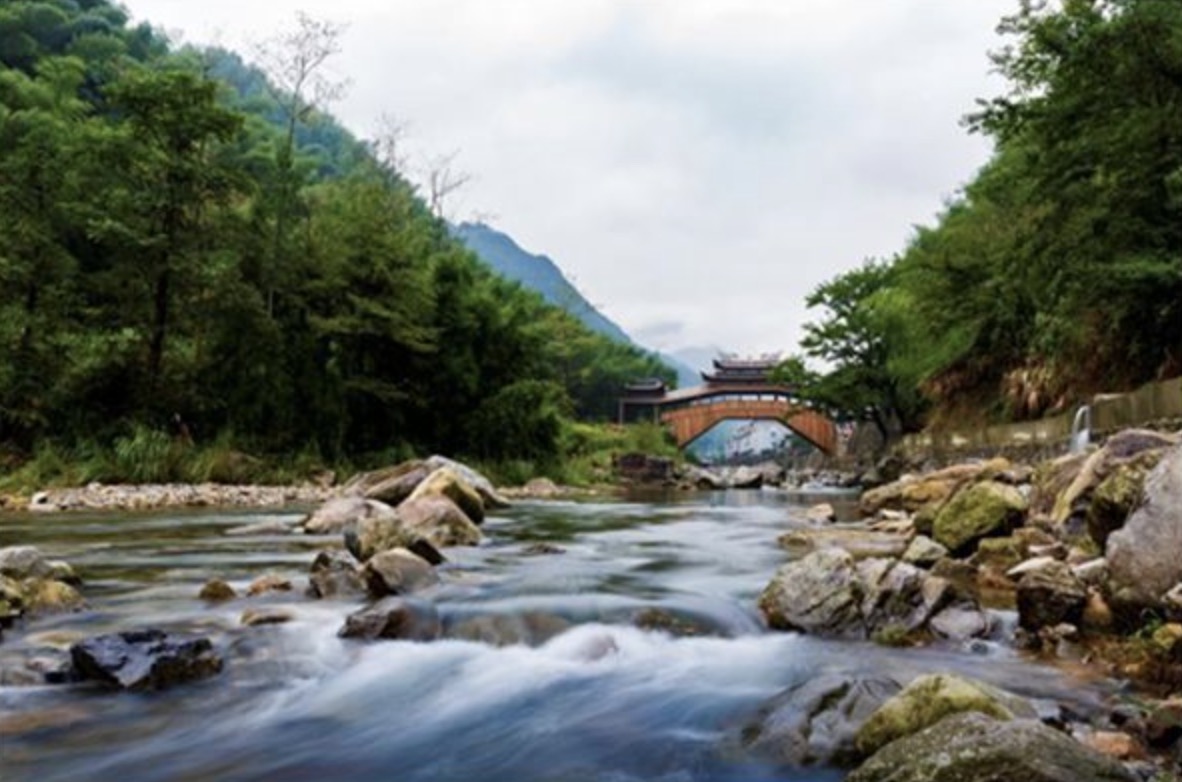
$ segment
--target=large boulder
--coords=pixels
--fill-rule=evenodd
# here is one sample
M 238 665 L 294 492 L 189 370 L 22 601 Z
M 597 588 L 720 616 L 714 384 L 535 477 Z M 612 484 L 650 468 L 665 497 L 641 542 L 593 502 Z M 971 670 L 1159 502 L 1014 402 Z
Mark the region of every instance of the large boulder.
M 53 577 L 53 568 L 51 564 L 44 556 L 39 549 L 33 546 L 11 546 L 0 548 L 0 575 L 19 580 L 30 578 L 48 578 Z
M 922 628 L 933 613 L 943 607 L 949 597 L 946 583 L 911 565 L 893 560 L 877 559 L 858 561 L 848 552 L 838 548 L 826 548 L 812 553 L 800 560 L 782 566 L 762 593 L 759 606 L 769 625 L 775 629 L 800 631 L 830 637 L 864 639 L 886 630 L 908 632 Z
M 1056 495 L 1051 513 L 1051 520 L 1058 525 L 1065 525 L 1075 514 L 1086 514 L 1094 492 L 1113 472 L 1125 465 L 1134 464 L 1149 468 L 1160 460 L 1166 449 L 1178 441 L 1175 437 L 1152 431 L 1132 429 L 1120 432 L 1109 438 L 1101 449 L 1087 457 L 1067 487 Z
M 961 486 L 987 475 L 996 475 L 1012 468 L 1008 461 L 1000 459 L 955 465 L 933 472 L 921 475 L 907 475 L 894 482 L 865 492 L 860 499 L 859 509 L 863 516 L 873 516 L 883 510 L 893 510 L 914 513 L 931 504 L 939 505 L 945 501 Z
M 1128 606 L 1157 606 L 1165 594 L 1176 584 L 1182 581 L 1182 499 L 1182 447 L 1172 448 L 1145 480 L 1143 503 L 1128 520 L 1123 528 L 1111 534 L 1107 541 L 1106 552 L 1109 568 L 1109 592 L 1113 603 Z
M 1102 548 L 1106 545 L 1107 540 L 1111 533 L 1122 527 L 1129 517 L 1141 503 L 1145 481 L 1150 471 L 1160 460 L 1161 452 L 1149 452 L 1146 458 L 1136 459 L 1118 466 L 1102 481 L 1096 486 L 1086 512 L 1086 524 L 1089 537 Z
M 941 508 L 934 521 L 933 538 L 956 555 L 971 553 L 978 540 L 986 537 L 1008 534 L 1021 520 L 1027 508 L 1027 503 L 1021 492 L 1013 486 L 993 481 L 983 481 L 966 487 L 957 493 Z
M 890 678 L 827 674 L 809 678 L 777 695 L 760 708 L 756 716 L 741 728 L 736 739 L 741 750 L 772 762 L 796 767 L 815 766 L 846 766 L 854 764 L 859 758 L 855 745 L 855 738 L 860 727 L 886 701 L 901 689 L 901 684 Z
M 407 500 L 407 502 L 429 498 L 443 497 L 456 504 L 472 522 L 479 524 L 483 522 L 485 510 L 482 498 L 478 491 L 462 477 L 460 473 L 449 467 L 442 467 L 430 474 L 415 490 Z
M 358 496 L 347 496 L 329 500 L 306 517 L 300 525 L 307 534 L 337 534 L 354 528 L 363 521 L 396 517 L 394 508 L 384 503 Z
M 366 640 L 400 640 L 429 641 L 438 638 L 442 633 L 440 617 L 433 604 L 424 601 L 393 597 L 389 597 L 349 615 L 338 633 L 339 637 Z
M 423 468 L 429 471 L 434 468 L 427 468 L 425 461 L 418 459 L 411 459 L 390 467 L 369 471 L 357 473 L 342 485 L 340 490 L 343 496 L 355 496 L 366 497 L 378 485 Z
M 1021 628 L 1034 632 L 1044 627 L 1053 627 L 1062 623 L 1080 626 L 1088 600 L 1088 593 L 1085 585 L 1079 580 L 1070 566 L 1063 562 L 1051 560 L 1021 575 L 1017 585 L 1016 598 Z
M 458 475 L 469 485 L 475 489 L 482 499 L 485 509 L 502 509 L 510 506 L 509 501 L 499 494 L 489 479 L 481 473 L 467 465 L 440 455 L 433 455 L 426 460 L 427 465 L 432 471 L 444 468 L 448 468 Z
M 428 560 L 432 564 L 438 564 L 444 560 L 431 541 L 427 539 L 426 533 L 422 527 L 415 529 L 409 526 L 403 516 L 402 506 L 392 513 L 362 519 L 355 528 L 345 530 L 344 542 L 347 549 L 358 561 L 363 563 L 375 555 L 384 551 L 400 548 L 408 549 Z M 408 500 L 404 505 L 410 504 L 412 510 L 419 501 Z M 426 518 L 420 512 L 419 518 Z
M 414 535 L 426 539 L 436 547 L 463 546 L 476 546 L 481 542 L 482 535 L 480 530 L 458 505 L 444 496 L 428 496 L 408 500 L 398 507 L 398 514 L 401 518 L 405 529 Z
M 889 743 L 924 730 L 950 715 L 976 711 L 998 720 L 1009 720 L 1017 718 L 1037 718 L 1037 711 L 1030 703 L 1016 696 L 982 683 L 947 674 L 933 674 L 920 676 L 888 700 L 866 720 L 857 733 L 856 746 L 864 757 L 873 754 Z
M 437 584 L 439 579 L 430 563 L 408 550 L 399 548 L 381 552 L 368 559 L 361 570 L 361 575 L 370 596 L 376 599 L 391 595 L 407 594 Z
M 171 636 L 160 630 L 144 630 L 92 637 L 71 646 L 70 653 L 75 670 L 82 679 L 93 680 L 122 689 L 137 690 L 157 690 L 215 675 L 222 670 L 222 660 L 216 653 L 209 638 L 185 639 Z
M 409 497 L 422 481 L 428 477 L 432 470 L 424 461 L 407 462 L 373 476 L 366 482 L 363 494 L 366 498 L 380 501 L 392 506 L 397 506 Z
M 1017 720 L 999 721 L 978 712 L 948 716 L 926 730 L 891 743 L 878 752 L 846 778 L 847 782 L 1133 782 L 1138 779 L 1120 764 L 1036 720 Z

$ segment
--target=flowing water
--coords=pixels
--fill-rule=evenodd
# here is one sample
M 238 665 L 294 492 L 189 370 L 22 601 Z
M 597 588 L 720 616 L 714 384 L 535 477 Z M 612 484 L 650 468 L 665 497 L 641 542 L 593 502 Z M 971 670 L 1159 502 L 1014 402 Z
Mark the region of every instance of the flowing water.
M 213 679 L 155 694 L 110 693 L 81 685 L 0 687 L 0 780 L 241 780 L 554 781 L 841 780 L 841 770 L 776 768 L 734 750 L 736 730 L 771 696 L 800 680 L 835 671 L 911 674 L 958 670 L 1032 696 L 1066 701 L 1085 713 L 1108 694 L 1106 683 L 1084 683 L 1022 659 L 999 644 L 984 653 L 956 647 L 898 650 L 765 631 L 755 607 L 756 597 L 785 556 L 775 545 L 775 536 L 803 520 L 804 498 L 758 490 L 605 503 L 526 502 L 487 520 L 485 546 L 448 550 L 440 585 L 425 595 L 437 605 L 452 638 L 428 643 L 343 641 L 335 634 L 355 602 L 306 600 L 301 593 L 314 552 L 338 539 L 294 535 L 226 536 L 226 529 L 269 519 L 294 520 L 299 514 L 188 513 L 0 518 L 0 546 L 28 542 L 72 563 L 85 579 L 86 613 L 43 619 L 7 632 L 0 646 L 0 668 L 41 647 L 103 632 L 149 627 L 211 636 L 226 660 L 225 671 Z M 223 577 L 240 590 L 264 572 L 291 576 L 297 591 L 212 606 L 195 599 L 202 582 Z M 247 628 L 238 623 L 244 606 L 289 605 L 296 619 L 288 624 Z M 539 552 L 540 541 L 563 551 Z

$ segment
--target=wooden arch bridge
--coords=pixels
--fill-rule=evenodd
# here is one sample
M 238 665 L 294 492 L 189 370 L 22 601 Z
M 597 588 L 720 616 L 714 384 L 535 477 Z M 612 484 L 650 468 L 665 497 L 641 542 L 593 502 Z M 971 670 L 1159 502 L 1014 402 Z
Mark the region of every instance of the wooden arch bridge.
M 619 401 L 619 419 L 623 423 L 630 409 L 648 409 L 671 430 L 679 447 L 684 448 L 719 423 L 726 420 L 768 420 L 780 422 L 795 434 L 827 454 L 835 454 L 838 446 L 837 427 L 831 419 L 799 402 L 789 387 L 772 383 L 768 380 L 774 361 L 719 359 L 714 361 L 715 373 L 702 373 L 703 385 L 669 392 L 661 381 L 646 381 L 629 385 Z

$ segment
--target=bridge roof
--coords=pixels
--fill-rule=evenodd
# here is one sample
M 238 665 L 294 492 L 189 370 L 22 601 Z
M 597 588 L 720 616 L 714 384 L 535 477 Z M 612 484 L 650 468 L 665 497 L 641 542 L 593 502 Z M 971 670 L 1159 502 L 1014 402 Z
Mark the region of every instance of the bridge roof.
M 762 383 L 764 384 L 744 383 L 714 383 L 671 391 L 660 398 L 651 400 L 654 405 L 663 406 L 686 403 L 702 399 L 730 395 L 743 396 L 774 395 L 788 398 L 795 394 L 790 386 Z

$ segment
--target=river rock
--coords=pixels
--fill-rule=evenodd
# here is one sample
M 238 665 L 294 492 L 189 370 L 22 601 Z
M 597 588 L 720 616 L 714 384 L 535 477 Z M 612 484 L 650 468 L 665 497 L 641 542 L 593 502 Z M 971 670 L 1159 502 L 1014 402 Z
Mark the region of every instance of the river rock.
M 923 571 L 911 565 L 893 560 L 871 559 L 858 562 L 849 552 L 835 548 L 825 548 L 781 567 L 760 596 L 759 606 L 769 625 L 775 629 L 800 631 L 830 637 L 864 639 L 883 631 L 912 632 L 922 627 L 930 617 L 949 597 L 947 583 L 940 579 L 932 579 Z
M 413 492 L 433 471 L 425 462 L 417 461 L 406 462 L 394 468 L 382 472 L 380 476 L 364 489 L 363 494 L 366 498 L 383 502 L 391 506 L 397 506 L 411 496 Z
M 1079 581 L 1066 563 L 1053 560 L 1043 566 L 1022 575 L 1017 585 L 1017 602 L 1020 626 L 1029 631 L 1035 632 L 1044 627 L 1051 627 L 1064 623 L 1078 626 L 1081 622 L 1088 599 L 1086 587 Z
M 820 503 L 807 509 L 804 514 L 805 518 L 814 523 L 821 524 L 826 524 L 835 522 L 837 518 L 836 512 L 832 504 L 828 503 Z
M 727 486 L 734 489 L 758 489 L 764 485 L 765 477 L 763 472 L 759 468 L 748 466 L 741 466 L 727 472 L 725 479 Z
M 430 641 L 439 638 L 442 632 L 440 617 L 435 607 L 430 602 L 389 596 L 373 605 L 350 614 L 338 634 L 342 638 L 369 640 L 387 639 L 394 640 Z
M 919 732 L 935 724 L 949 715 L 970 712 L 977 712 L 999 720 L 1022 718 L 1036 719 L 1038 715 L 1033 705 L 1021 698 L 988 685 L 949 674 L 930 674 L 917 678 L 886 702 L 868 718 L 857 733 L 856 746 L 863 756 L 868 756 L 894 741 Z
M 1134 608 L 1158 606 L 1164 594 L 1182 580 L 1182 517 L 1182 446 L 1171 449 L 1146 479 L 1144 490 L 1144 502 L 1127 521 L 1123 528 L 1111 534 L 1106 544 L 1106 555 L 1109 565 L 1109 592 L 1113 603 Z
M 453 546 L 478 546 L 482 539 L 482 534 L 480 530 L 459 506 L 443 495 L 412 498 L 405 501 L 397 510 L 405 528 L 414 535 L 425 539 L 438 548 Z
M 24 614 L 38 616 L 76 611 L 85 607 L 85 601 L 80 593 L 71 586 L 63 582 L 50 579 L 31 578 L 22 582 Z
M 775 763 L 796 767 L 817 766 L 850 766 L 860 758 L 855 745 L 855 738 L 861 725 L 890 698 L 900 691 L 902 685 L 890 678 L 825 674 L 810 678 L 780 693 L 760 708 L 756 716 L 741 728 L 736 741 L 743 750 Z
M 900 557 L 907 549 L 910 539 L 907 535 L 873 530 L 864 525 L 833 525 L 820 528 L 812 528 L 796 530 L 786 533 L 778 538 L 778 544 L 787 551 L 792 558 L 801 558 L 812 552 L 827 548 L 841 548 L 859 559 L 874 557 Z
M 846 782 L 1134 782 L 1138 779 L 1119 763 L 1088 748 L 1069 737 L 1032 719 L 1000 721 L 979 713 L 962 713 L 949 716 L 927 729 L 887 745 L 846 778 Z
M 311 565 L 307 592 L 308 596 L 317 599 L 361 596 L 365 591 L 365 586 L 362 578 L 349 555 L 342 550 L 327 550 L 319 552 Z
M 416 488 L 407 500 L 407 502 L 428 498 L 443 497 L 456 504 L 473 523 L 478 524 L 483 523 L 485 510 L 482 498 L 478 491 L 464 480 L 459 473 L 449 467 L 441 467 L 433 472 L 421 483 Z
M 327 501 L 302 521 L 300 525 L 307 534 L 331 534 L 340 533 L 355 527 L 364 520 L 391 518 L 395 517 L 395 510 L 385 503 L 356 496 L 345 496 Z
M 917 567 L 930 568 L 942 559 L 948 556 L 948 552 L 946 548 L 925 535 L 918 535 L 911 540 L 902 556 L 902 560 Z
M 240 615 L 240 624 L 251 627 L 257 626 L 280 624 L 290 622 L 295 618 L 295 614 L 289 609 L 280 607 L 269 606 L 265 607 L 248 608 Z
M 727 483 L 724 477 L 712 471 L 688 464 L 682 471 L 682 479 L 694 488 L 705 491 L 720 490 L 727 488 Z
M 432 530 L 426 526 L 421 529 L 411 529 L 404 519 L 400 508 L 389 515 L 374 516 L 360 520 L 356 527 L 345 530 L 344 541 L 347 550 L 362 564 L 378 553 L 393 549 L 403 548 L 412 551 L 433 565 L 442 563 L 445 559 L 435 546 L 424 535 L 423 529 Z M 416 511 L 421 523 L 429 520 L 425 506 Z M 410 505 L 411 513 L 416 513 L 415 509 L 420 503 L 419 499 L 408 499 L 403 505 Z M 449 535 L 445 526 L 435 532 L 438 537 L 445 538 Z M 424 498 L 422 502 L 431 502 L 441 498 Z
M 952 606 L 941 611 L 932 618 L 929 624 L 932 631 L 938 636 L 952 641 L 963 642 L 976 638 L 987 637 L 991 631 L 992 624 L 987 614 L 974 606 Z
M 97 636 L 71 646 L 70 653 L 75 669 L 82 679 L 97 681 L 123 689 L 138 690 L 161 689 L 215 675 L 222 670 L 223 664 L 208 638 L 185 639 L 167 634 L 159 630 L 144 630 Z
M 53 578 L 53 568 L 38 548 L 31 546 L 11 546 L 0 548 L 0 575 L 19 580 L 30 578 Z
M 1132 429 L 1119 432 L 1107 440 L 1103 447 L 1091 455 L 1084 461 L 1068 486 L 1055 497 L 1050 519 L 1061 527 L 1075 514 L 1087 514 L 1089 505 L 1098 486 L 1111 475 L 1126 465 L 1135 464 L 1144 469 L 1151 469 L 1161 458 L 1167 448 L 1176 442 L 1175 438 L 1154 431 Z
M 293 590 L 293 584 L 289 579 L 275 574 L 266 574 L 255 579 L 247 588 L 247 595 L 251 597 L 255 597 L 274 592 L 288 592 Z
M 427 464 L 433 471 L 442 468 L 448 468 L 458 475 L 469 485 L 475 489 L 482 499 L 484 507 L 490 509 L 501 509 L 510 507 L 510 503 L 499 494 L 489 479 L 481 473 L 467 465 L 440 455 L 433 455 L 427 459 Z M 473 521 L 480 523 L 474 516 Z
M 369 559 L 362 568 L 361 575 L 370 596 L 376 598 L 410 593 L 438 583 L 438 576 L 430 564 L 419 556 L 406 549 L 396 548 L 378 553 Z
M 232 600 L 238 597 L 237 593 L 231 585 L 222 579 L 211 579 L 203 585 L 198 595 L 199 599 L 213 603 L 223 602 Z
M 933 529 L 933 536 L 935 540 L 945 546 L 955 555 L 971 553 L 977 541 L 985 537 L 1005 535 L 1020 523 L 1027 508 L 1027 502 L 1020 491 L 1014 487 L 993 481 L 984 481 L 967 487 L 956 493 L 937 514 Z
M 1142 459 L 1118 466 L 1095 488 L 1086 512 L 1086 526 L 1089 537 L 1103 549 L 1110 534 L 1122 527 L 1141 502 L 1145 481 L 1154 463 L 1160 460 L 1160 454 L 1151 460 Z

